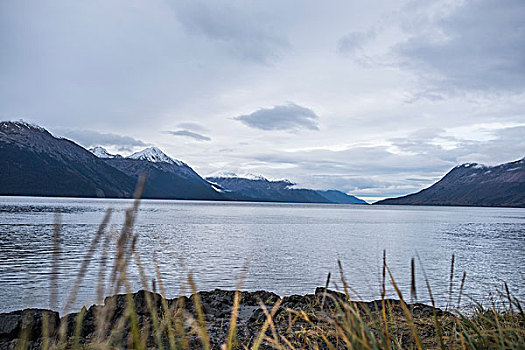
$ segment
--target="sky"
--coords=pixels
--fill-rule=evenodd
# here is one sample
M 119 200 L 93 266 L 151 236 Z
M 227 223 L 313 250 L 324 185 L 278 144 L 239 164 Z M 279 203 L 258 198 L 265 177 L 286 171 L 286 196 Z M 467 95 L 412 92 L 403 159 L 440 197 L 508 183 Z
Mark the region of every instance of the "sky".
M 43 126 L 57 136 L 69 138 L 86 147 L 100 145 L 112 152 L 125 155 L 155 145 L 172 157 L 185 161 L 203 176 L 224 172 L 261 174 L 271 179 L 288 178 L 300 187 L 341 190 L 369 200 L 402 195 L 425 189 L 456 165 L 469 161 L 492 165 L 524 158 L 525 152 L 525 0 L 350 1 L 230 0 L 112 0 L 73 1 L 67 0 L 0 0 L 0 120 L 25 120 Z

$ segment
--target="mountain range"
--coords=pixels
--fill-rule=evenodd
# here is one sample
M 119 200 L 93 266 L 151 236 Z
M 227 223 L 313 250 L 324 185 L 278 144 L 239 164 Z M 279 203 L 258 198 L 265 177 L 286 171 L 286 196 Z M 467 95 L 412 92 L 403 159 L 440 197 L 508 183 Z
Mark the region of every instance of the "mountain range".
M 248 178 L 237 176 L 203 178 L 188 165 L 182 161 L 171 158 L 156 147 L 151 147 L 126 157 L 111 154 L 101 147 L 95 147 L 88 150 L 70 140 L 55 137 L 44 128 L 23 122 L 0 122 L 0 195 L 56 196 L 130 198 L 140 175 L 145 174 L 147 178 L 143 198 L 174 199 L 224 200 L 351 204 L 366 204 L 366 202 L 337 190 L 323 191 L 295 188 L 295 184 L 287 180 L 271 181 L 261 176 Z
M 440 180 L 431 186 L 416 193 L 396 198 L 386 199 L 373 204 L 396 205 L 439 205 L 462 206 L 492 206 L 525 207 L 525 158 L 519 160 L 495 166 L 488 166 L 476 163 L 468 163 L 457 166 L 450 171 Z
M 111 154 L 101 147 L 94 147 L 88 150 L 70 140 L 55 137 L 44 128 L 23 122 L 0 122 L 0 195 L 92 197 L 127 198 L 132 196 L 139 176 L 144 173 L 147 179 L 143 198 L 175 199 L 226 200 L 313 203 L 366 204 L 363 200 L 336 190 L 325 191 L 299 188 L 288 180 L 270 180 L 258 175 L 225 173 L 203 178 L 187 164 L 168 156 L 156 147 L 150 147 L 126 157 Z M 373 204 L 394 205 L 436 205 L 525 207 L 525 158 L 512 162 L 493 166 L 471 163 L 459 165 L 451 170 L 440 180 L 431 186 L 416 193 L 396 198 L 385 199 Z
M 224 191 L 234 193 L 238 199 L 253 201 L 301 202 L 302 203 L 326 203 L 349 204 L 367 204 L 366 202 L 355 197 L 336 190 L 328 191 L 320 191 L 316 190 L 295 188 L 295 184 L 287 180 L 269 180 L 261 176 L 254 176 L 250 174 L 240 176 L 235 174 L 230 173 L 207 177 L 206 180 L 213 184 L 219 189 Z

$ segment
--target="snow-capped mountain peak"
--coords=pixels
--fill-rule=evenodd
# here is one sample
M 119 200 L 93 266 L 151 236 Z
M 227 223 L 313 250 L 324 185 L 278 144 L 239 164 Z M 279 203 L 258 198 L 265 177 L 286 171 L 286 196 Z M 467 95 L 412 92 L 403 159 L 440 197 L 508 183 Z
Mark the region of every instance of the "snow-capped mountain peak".
M 150 147 L 126 157 L 131 159 L 142 160 L 159 163 L 161 162 L 178 165 L 183 167 L 184 163 L 178 160 L 172 158 L 167 155 L 158 148 L 156 147 Z
M 89 147 L 89 151 L 99 158 L 122 158 L 122 156 L 117 154 L 118 155 L 110 154 L 105 148 L 98 146 L 90 148 Z

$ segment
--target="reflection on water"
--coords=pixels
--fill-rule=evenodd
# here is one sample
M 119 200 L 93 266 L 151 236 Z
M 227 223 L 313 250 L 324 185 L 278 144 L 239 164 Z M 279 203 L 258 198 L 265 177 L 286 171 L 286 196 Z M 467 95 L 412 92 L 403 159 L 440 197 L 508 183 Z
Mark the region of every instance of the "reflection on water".
M 438 303 L 443 306 L 448 300 L 450 260 L 452 253 L 456 256 L 454 288 L 456 294 L 463 271 L 467 271 L 465 293 L 477 299 L 488 300 L 490 293 L 507 281 L 512 291 L 522 300 L 525 295 L 525 277 L 521 267 L 525 264 L 525 209 L 493 208 L 358 206 L 331 205 L 205 202 L 144 200 L 141 204 L 135 231 L 139 235 L 138 246 L 149 280 L 155 277 L 154 256 L 158 259 L 168 297 L 176 297 L 188 271 L 193 271 L 198 289 L 234 288 L 245 264 L 249 260 L 249 271 L 243 288 L 248 290 L 267 289 L 282 295 L 312 293 L 316 286 L 323 285 L 329 271 L 337 282 L 337 259 L 342 261 L 346 279 L 362 299 L 380 298 L 382 251 L 387 249 L 387 260 L 395 277 L 403 292 L 409 295 L 410 259 L 419 254 Z M 29 307 L 49 307 L 49 287 L 53 244 L 52 240 L 55 211 L 61 212 L 62 229 L 61 234 L 62 257 L 59 268 L 59 301 L 63 304 L 72 286 L 84 255 L 108 207 L 115 209 L 110 229 L 116 236 L 124 217 L 124 210 L 131 205 L 129 200 L 31 198 L 1 197 L 0 203 L 0 312 Z M 77 306 L 95 301 L 100 255 L 99 249 L 95 254 L 79 294 Z M 427 301 L 421 267 L 416 267 L 418 295 L 422 301 Z M 138 271 L 132 267 L 130 272 L 134 289 L 140 289 Z M 112 257 L 115 250 L 115 237 L 107 248 Z M 113 260 L 106 265 L 111 269 Z

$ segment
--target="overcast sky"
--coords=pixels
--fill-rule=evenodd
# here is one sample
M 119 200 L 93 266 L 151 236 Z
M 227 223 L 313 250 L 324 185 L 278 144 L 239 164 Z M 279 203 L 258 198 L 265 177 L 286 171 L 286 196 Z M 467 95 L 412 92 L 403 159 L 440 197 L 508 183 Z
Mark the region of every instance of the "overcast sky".
M 172 157 L 183 160 L 204 176 L 218 171 L 261 174 L 271 178 L 288 178 L 302 187 L 325 189 L 334 188 L 369 199 L 408 194 L 428 186 L 457 164 L 464 162 L 497 164 L 525 157 L 525 0 L 434 1 L 393 1 L 389 0 L 349 1 L 206 1 L 134 0 L 50 1 L 0 0 L 0 120 L 27 120 L 86 146 L 100 145 L 124 155 L 153 144 Z

